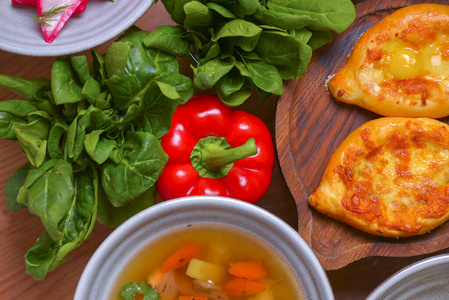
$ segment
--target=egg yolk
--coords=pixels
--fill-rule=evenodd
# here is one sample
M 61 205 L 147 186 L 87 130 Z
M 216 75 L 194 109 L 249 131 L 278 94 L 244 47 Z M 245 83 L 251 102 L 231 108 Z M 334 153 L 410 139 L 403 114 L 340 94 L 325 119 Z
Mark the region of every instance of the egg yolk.
M 413 77 L 415 77 L 421 74 L 423 69 L 423 65 L 422 61 L 419 56 L 419 54 L 411 50 L 407 49 L 401 49 L 392 54 L 388 66 L 389 72 L 393 75 L 395 79 L 402 80 Z

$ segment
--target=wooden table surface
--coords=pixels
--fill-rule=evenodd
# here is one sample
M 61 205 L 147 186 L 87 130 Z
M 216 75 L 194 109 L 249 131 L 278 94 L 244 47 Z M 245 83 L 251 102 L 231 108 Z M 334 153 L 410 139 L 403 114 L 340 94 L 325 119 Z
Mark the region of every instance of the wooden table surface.
M 69 299 L 73 298 L 77 283 L 86 264 L 99 245 L 114 229 L 97 224 L 89 238 L 76 250 L 70 254 L 65 262 L 55 271 L 49 273 L 44 281 L 36 281 L 30 276 L 25 273 L 24 255 L 44 229 L 39 218 L 29 213 L 26 209 L 16 212 L 6 210 L 5 198 L 3 192 L 0 195 L 0 299 Z M 406 258 L 366 258 L 355 262 L 341 269 L 327 272 L 336 299 L 363 299 L 379 284 L 395 272 L 406 266 L 427 256 Z M 297 229 L 297 216 L 295 202 L 283 178 L 278 162 L 276 162 L 272 183 L 266 195 L 257 205 L 270 211 L 281 218 L 294 228 Z M 55 57 L 31 57 L 0 51 L 0 74 L 5 74 L 32 78 L 39 77 L 50 77 L 51 67 L 54 61 Z M 16 169 L 23 165 L 28 160 L 22 153 L 18 142 L 0 140 L 0 188 L 2 192 L 8 179 Z M 275 123 L 276 97 L 272 97 L 266 101 L 253 97 L 239 108 L 250 112 L 260 117 L 270 128 L 274 142 Z M 173 24 L 162 3 L 158 2 L 150 8 L 146 14 L 135 24 L 144 30 L 151 30 L 160 25 Z M 19 98 L 18 96 L 0 87 L 0 100 Z M 181 72 L 187 75 L 191 75 L 188 60 L 181 60 Z M 96 48 L 100 53 L 104 53 L 110 41 Z M 90 51 L 80 53 L 90 58 Z M 445 250 L 432 255 L 449 252 Z

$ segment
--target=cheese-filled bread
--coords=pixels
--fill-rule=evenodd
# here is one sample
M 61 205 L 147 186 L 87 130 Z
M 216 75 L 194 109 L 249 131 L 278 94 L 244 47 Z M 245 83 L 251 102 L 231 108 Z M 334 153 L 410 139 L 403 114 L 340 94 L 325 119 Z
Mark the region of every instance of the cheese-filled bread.
M 354 104 L 384 116 L 441 118 L 449 115 L 449 5 L 429 4 L 418 4 L 402 8 L 385 17 L 375 24 L 362 35 L 356 43 L 345 66 L 334 75 L 328 82 L 328 90 L 335 99 L 350 104 Z
M 309 204 L 320 212 L 368 233 L 375 235 L 389 237 L 407 237 L 426 233 L 445 222 L 449 217 L 449 126 L 437 120 L 426 118 L 384 117 L 367 122 L 350 134 L 333 153 L 327 165 L 320 183 L 309 198 Z

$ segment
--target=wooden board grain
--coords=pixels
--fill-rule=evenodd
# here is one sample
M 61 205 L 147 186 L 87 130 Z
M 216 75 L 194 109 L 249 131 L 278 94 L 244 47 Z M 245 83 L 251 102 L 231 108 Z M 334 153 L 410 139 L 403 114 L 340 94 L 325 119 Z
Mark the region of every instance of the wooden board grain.
M 335 270 L 341 268 L 354 261 L 366 257 L 376 256 L 407 257 L 432 253 L 449 247 L 449 222 L 427 234 L 422 236 L 403 239 L 382 238 L 367 234 L 323 215 L 311 208 L 307 201 L 314 188 L 318 186 L 328 160 L 333 152 L 348 134 L 367 121 L 380 116 L 358 107 L 337 102 L 329 96 L 326 90 L 326 80 L 344 65 L 349 54 L 358 37 L 380 19 L 401 7 L 425 2 L 418 1 L 394 0 L 390 1 L 373 0 L 356 3 L 356 20 L 344 33 L 337 36 L 333 42 L 315 52 L 305 75 L 297 80 L 287 82 L 284 87 L 284 94 L 279 98 L 276 115 L 276 143 L 281 169 L 290 190 L 296 202 L 298 215 L 298 231 L 315 253 L 326 270 Z M 448 4 L 447 1 L 424 1 L 428 3 Z M 447 122 L 448 117 L 441 120 Z

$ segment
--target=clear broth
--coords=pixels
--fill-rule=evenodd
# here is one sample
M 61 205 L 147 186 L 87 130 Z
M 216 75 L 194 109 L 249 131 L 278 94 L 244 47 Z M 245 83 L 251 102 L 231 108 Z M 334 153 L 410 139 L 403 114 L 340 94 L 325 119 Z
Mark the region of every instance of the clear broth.
M 122 286 L 132 281 L 136 282 L 147 281 L 149 275 L 162 265 L 162 263 L 184 243 L 190 241 L 205 244 L 207 248 L 213 247 L 214 251 L 208 252 L 209 257 L 205 257 L 206 261 L 226 266 L 230 261 L 257 260 L 263 262 L 268 274 L 264 282 L 273 293 L 273 299 L 286 300 L 296 300 L 305 299 L 303 291 L 293 270 L 281 255 L 269 244 L 250 234 L 242 234 L 241 230 L 226 225 L 196 224 L 191 226 L 174 230 L 163 236 L 156 239 L 146 248 L 133 257 L 122 271 L 121 275 L 116 282 L 114 291 L 109 299 L 120 300 L 118 294 Z M 250 295 L 246 297 L 233 297 L 230 299 L 252 299 Z M 220 253 L 217 258 L 216 252 Z

